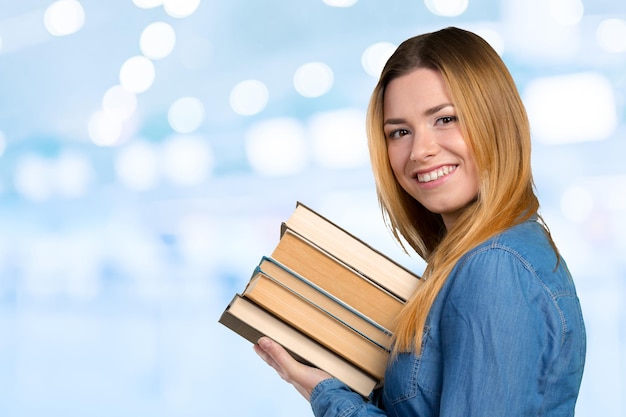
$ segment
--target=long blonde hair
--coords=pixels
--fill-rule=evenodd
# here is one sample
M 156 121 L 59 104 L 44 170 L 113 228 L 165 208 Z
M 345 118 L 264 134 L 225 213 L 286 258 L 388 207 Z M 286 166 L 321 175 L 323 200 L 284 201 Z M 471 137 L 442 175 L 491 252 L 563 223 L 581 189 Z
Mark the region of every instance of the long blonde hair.
M 413 350 L 419 353 L 422 342 L 422 334 L 430 308 L 454 266 L 465 253 L 487 239 L 537 214 L 539 203 L 534 191 L 530 156 L 531 150 L 530 129 L 525 109 L 513 79 L 502 60 L 486 41 L 471 32 L 452 27 L 405 40 L 389 59 L 372 94 L 367 115 L 368 142 L 379 202 L 385 219 L 395 238 L 403 245 L 403 238 L 427 263 L 423 284 L 407 302 L 397 321 L 394 331 L 396 352 Z M 383 109 L 385 89 L 389 82 L 419 68 L 428 68 L 438 71 L 442 76 L 455 106 L 462 134 L 474 156 L 480 177 L 479 191 L 476 200 L 470 204 L 452 228 L 447 231 L 440 215 L 430 212 L 401 188 L 391 169 L 383 127 Z

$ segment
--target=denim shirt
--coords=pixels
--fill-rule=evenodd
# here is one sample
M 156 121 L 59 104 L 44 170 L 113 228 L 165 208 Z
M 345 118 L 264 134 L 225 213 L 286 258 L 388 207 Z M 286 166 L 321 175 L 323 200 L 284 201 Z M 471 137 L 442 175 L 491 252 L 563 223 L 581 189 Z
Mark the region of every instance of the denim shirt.
M 586 349 L 585 330 L 580 305 L 570 273 L 562 259 L 555 270 L 556 258 L 541 225 L 533 219 L 514 227 L 474 248 L 463 257 L 454 268 L 432 306 L 424 328 L 422 349 L 419 356 L 412 352 L 400 353 L 388 363 L 383 387 L 375 391 L 367 401 L 336 379 L 324 380 L 314 388 L 310 400 L 316 417 L 392 416 L 397 417 L 424 417 L 573 416 L 582 376 Z

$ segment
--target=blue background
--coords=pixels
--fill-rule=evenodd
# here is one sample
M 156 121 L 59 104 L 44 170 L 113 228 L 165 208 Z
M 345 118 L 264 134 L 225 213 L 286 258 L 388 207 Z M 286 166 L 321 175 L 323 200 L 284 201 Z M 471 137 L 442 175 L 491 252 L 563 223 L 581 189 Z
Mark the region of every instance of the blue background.
M 626 2 L 619 0 L 574 1 L 470 0 L 463 14 L 438 17 L 427 5 L 438 2 L 361 0 L 349 7 L 333 7 L 319 0 L 280 1 L 202 0 L 193 14 L 172 17 L 162 5 L 143 9 L 129 0 L 83 0 L 84 25 L 66 36 L 52 36 L 43 25 L 46 11 L 52 0 L 0 1 L 0 416 L 288 416 L 309 414 L 307 402 L 256 357 L 249 344 L 216 322 L 235 292 L 241 291 L 261 256 L 269 253 L 279 238 L 279 223 L 302 201 L 418 273 L 424 269 L 421 259 L 403 254 L 384 227 L 377 206 L 369 164 L 362 147 L 341 146 L 342 141 L 364 144 L 364 129 L 360 121 L 376 79 L 361 66 L 366 48 L 381 41 L 396 45 L 407 37 L 451 25 L 492 34 L 525 99 L 534 129 L 533 165 L 542 211 L 576 279 L 588 329 L 588 362 L 577 410 L 577 416 L 626 416 L 626 333 L 625 328 L 626 222 L 626 46 L 617 39 L 612 51 L 602 47 L 600 28 L 608 18 L 626 25 Z M 113 143 L 103 146 L 89 133 L 89 122 L 100 109 L 105 91 L 119 83 L 120 68 L 128 58 L 142 54 L 139 41 L 144 28 L 156 21 L 168 23 L 177 35 L 172 53 L 154 60 L 154 83 L 136 95 L 136 108 Z M 307 62 L 323 62 L 334 77 L 322 95 L 305 97 L 294 88 L 294 73 Z M 252 114 L 237 114 L 230 103 L 233 90 L 243 80 L 258 80 L 266 89 L 268 101 Z M 181 97 L 194 97 L 203 109 L 201 120 L 186 132 L 176 132 L 169 121 L 173 103 Z M 332 114 L 340 123 L 323 125 L 337 136 L 320 151 L 315 123 Z M 253 146 L 253 131 L 271 121 L 279 123 L 261 148 Z M 266 169 L 294 158 L 300 164 L 276 173 Z M 293 132 L 295 155 L 283 150 Z M 573 19 L 559 9 L 565 5 L 580 13 Z M 285 133 L 287 142 L 272 141 Z M 559 91 L 544 87 L 564 84 Z M 257 167 L 265 159 L 266 171 Z

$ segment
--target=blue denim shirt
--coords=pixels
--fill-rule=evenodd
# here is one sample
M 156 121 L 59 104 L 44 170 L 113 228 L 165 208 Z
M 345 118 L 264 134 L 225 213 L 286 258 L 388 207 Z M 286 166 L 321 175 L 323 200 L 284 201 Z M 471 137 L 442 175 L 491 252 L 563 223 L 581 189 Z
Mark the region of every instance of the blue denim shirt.
M 336 379 L 325 380 L 314 388 L 310 400 L 316 417 L 390 416 L 397 417 L 424 417 L 573 416 L 582 376 L 586 349 L 585 330 L 580 306 L 573 281 L 563 259 L 555 270 L 556 258 L 541 225 L 534 220 L 529 220 L 485 242 L 465 255 L 454 268 L 432 306 L 425 327 L 421 354 L 401 353 L 388 364 L 383 388 L 374 392 L 368 402 Z

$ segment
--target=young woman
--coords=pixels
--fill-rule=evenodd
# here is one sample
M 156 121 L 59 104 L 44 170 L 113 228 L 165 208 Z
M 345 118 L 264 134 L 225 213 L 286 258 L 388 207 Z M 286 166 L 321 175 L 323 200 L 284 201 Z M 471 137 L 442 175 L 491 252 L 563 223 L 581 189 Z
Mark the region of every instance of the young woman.
M 283 348 L 267 338 L 261 338 L 254 350 L 309 401 L 317 417 L 382 416 L 410 417 L 455 416 L 573 416 L 583 371 L 586 345 L 582 314 L 572 278 L 538 212 L 539 203 L 534 192 L 530 158 L 530 130 L 526 114 L 514 82 L 500 57 L 481 37 L 461 29 L 451 28 L 411 38 L 400 45 L 386 64 L 368 108 L 368 140 L 378 196 L 386 221 L 400 243 L 404 240 L 427 261 L 423 284 L 407 303 L 394 328 L 394 348 L 388 364 L 383 387 L 366 400 L 323 371 L 295 362 Z

